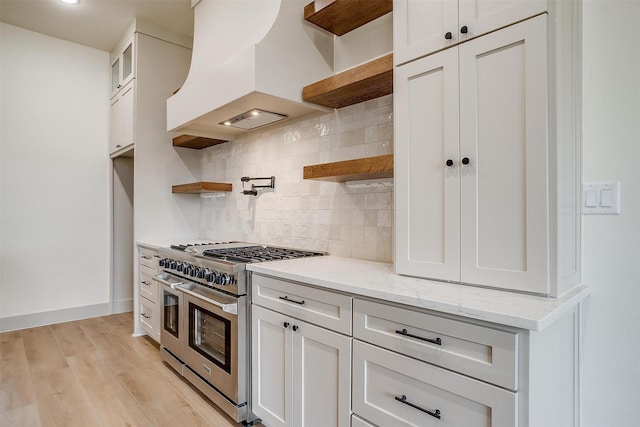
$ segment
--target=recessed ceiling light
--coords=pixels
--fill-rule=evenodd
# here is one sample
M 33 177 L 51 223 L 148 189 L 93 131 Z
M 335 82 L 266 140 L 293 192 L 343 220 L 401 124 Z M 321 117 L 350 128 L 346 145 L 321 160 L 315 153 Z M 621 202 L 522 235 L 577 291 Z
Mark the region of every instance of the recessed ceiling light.
M 64 3 L 71 4 L 78 4 L 79 2 L 79 0 L 60 0 Z

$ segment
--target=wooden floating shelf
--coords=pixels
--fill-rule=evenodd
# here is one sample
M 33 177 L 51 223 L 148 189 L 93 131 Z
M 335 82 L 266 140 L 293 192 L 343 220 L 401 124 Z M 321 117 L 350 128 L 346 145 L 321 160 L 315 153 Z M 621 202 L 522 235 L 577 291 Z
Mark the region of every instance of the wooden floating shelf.
M 303 170 L 303 178 L 337 182 L 342 182 L 356 180 L 387 178 L 393 177 L 393 154 L 379 156 L 321 164 L 305 166 Z
M 332 108 L 341 108 L 393 93 L 393 53 L 382 57 L 304 87 L 302 97 L 306 101 Z
M 304 7 L 304 19 L 338 36 L 341 36 L 355 29 L 392 11 L 393 9 L 393 0 L 366 0 L 362 1 L 346 0 L 316 0 Z
M 191 183 L 172 186 L 172 193 L 195 194 L 203 193 L 222 192 L 228 192 L 232 191 L 232 183 L 201 182 L 194 182 L 196 183 Z
M 227 140 L 222 140 L 204 137 L 199 136 L 185 135 L 181 135 L 173 138 L 173 146 L 180 147 L 195 149 L 201 149 L 223 143 L 228 142 Z

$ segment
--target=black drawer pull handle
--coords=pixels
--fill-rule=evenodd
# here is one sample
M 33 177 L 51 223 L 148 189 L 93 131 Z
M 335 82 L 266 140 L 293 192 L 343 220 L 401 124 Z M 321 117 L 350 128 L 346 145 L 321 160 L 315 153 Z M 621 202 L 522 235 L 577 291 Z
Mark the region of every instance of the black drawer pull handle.
M 304 305 L 305 303 L 305 301 L 304 300 L 300 301 L 289 299 L 288 296 L 280 296 L 279 299 L 289 302 L 301 305 Z
M 441 413 L 439 409 L 434 410 L 436 411 L 432 411 L 422 408 L 415 404 L 408 401 L 407 400 L 407 396 L 403 395 L 401 397 L 395 396 L 395 400 L 396 400 L 409 406 L 419 410 L 438 419 L 441 419 Z
M 411 334 L 408 333 L 407 329 L 402 329 L 404 330 L 396 330 L 395 333 L 405 336 L 413 338 L 432 343 L 438 345 L 442 345 L 442 341 L 441 338 L 432 339 L 426 338 Z
M 151 283 L 147 281 L 143 281 L 140 283 L 144 283 L 142 284 L 149 286 L 151 285 Z
M 151 258 L 150 256 L 142 255 L 141 254 L 141 258 L 148 260 L 152 259 Z
M 145 314 L 147 313 L 141 313 L 141 314 L 144 318 L 148 319 L 152 316 Z

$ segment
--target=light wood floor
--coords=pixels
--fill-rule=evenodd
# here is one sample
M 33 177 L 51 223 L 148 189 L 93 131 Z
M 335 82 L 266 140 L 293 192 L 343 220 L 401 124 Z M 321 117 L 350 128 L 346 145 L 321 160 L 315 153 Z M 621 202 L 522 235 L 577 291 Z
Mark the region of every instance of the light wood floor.
M 106 426 L 197 426 L 234 427 L 239 426 L 216 408 L 201 394 L 161 361 L 157 343 L 147 337 L 132 337 L 132 312 L 4 333 L 0 334 L 0 427 L 26 426 Z

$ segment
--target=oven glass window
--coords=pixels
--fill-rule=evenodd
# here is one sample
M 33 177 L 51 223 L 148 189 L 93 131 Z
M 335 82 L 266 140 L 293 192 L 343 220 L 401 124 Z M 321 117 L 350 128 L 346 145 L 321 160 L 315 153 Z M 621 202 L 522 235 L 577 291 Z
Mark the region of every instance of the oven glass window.
M 231 323 L 229 320 L 219 316 L 190 302 L 189 305 L 189 346 L 208 359 L 229 373 L 231 373 Z
M 179 300 L 178 296 L 164 290 L 163 302 L 164 318 L 164 324 L 163 326 L 164 330 L 179 339 Z

